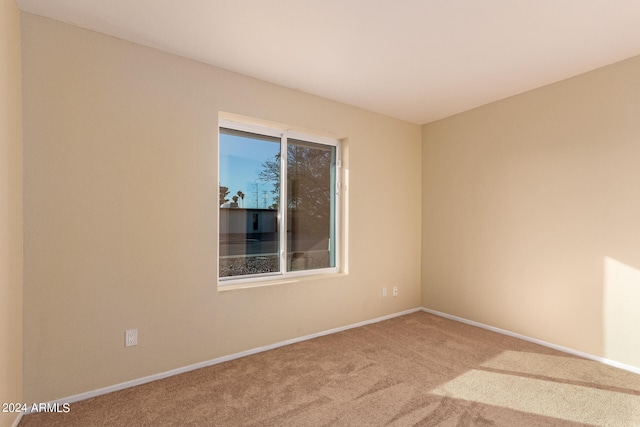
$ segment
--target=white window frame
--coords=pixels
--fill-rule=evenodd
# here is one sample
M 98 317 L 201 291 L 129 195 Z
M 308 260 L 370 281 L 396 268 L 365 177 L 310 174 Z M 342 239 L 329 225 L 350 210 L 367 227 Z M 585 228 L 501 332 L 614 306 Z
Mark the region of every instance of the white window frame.
M 279 239 L 279 259 L 280 271 L 239 276 L 220 277 L 220 256 L 217 257 L 218 285 L 221 286 L 308 276 L 340 273 L 342 254 L 342 193 L 342 176 L 341 141 L 337 139 L 290 130 L 275 128 L 220 118 L 218 126 L 218 139 L 220 135 L 221 128 L 252 133 L 260 135 L 281 138 L 280 154 L 281 163 L 279 211 L 277 215 Z M 336 151 L 335 174 L 335 203 L 333 215 L 334 219 L 334 236 L 335 240 L 334 251 L 335 266 L 326 268 L 292 271 L 286 271 L 287 259 L 287 196 L 287 139 L 293 139 L 335 147 Z M 220 149 L 218 145 L 217 155 L 218 165 L 218 183 L 220 180 Z M 217 232 L 218 251 L 220 242 L 220 226 L 218 220 L 217 225 Z

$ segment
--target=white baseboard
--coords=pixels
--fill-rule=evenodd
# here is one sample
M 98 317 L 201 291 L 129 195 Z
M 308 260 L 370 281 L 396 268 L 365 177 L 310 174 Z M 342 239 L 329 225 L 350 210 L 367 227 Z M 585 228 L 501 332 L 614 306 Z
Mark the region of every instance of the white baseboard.
M 71 403 L 83 400 L 132 387 L 154 381 L 206 367 L 258 353 L 274 349 L 288 345 L 355 328 L 416 312 L 421 310 L 421 308 L 416 308 L 364 321 L 295 338 L 229 355 L 175 369 L 168 371 L 125 382 L 83 393 L 74 395 L 48 402 L 50 404 L 58 404 Z
M 18 427 L 19 424 L 22 419 L 22 418 L 24 414 L 21 412 L 20 412 L 12 424 L 12 427 Z
M 422 311 L 436 315 L 445 318 L 474 326 L 494 332 L 540 345 L 569 354 L 595 361 L 640 375 L 640 367 L 633 366 L 583 352 L 537 339 L 513 332 L 452 315 L 445 313 L 422 307 Z
M 136 386 L 202 368 L 296 343 L 347 330 L 379 322 L 419 311 L 424 311 L 445 318 L 474 326 L 551 348 L 563 352 L 599 362 L 638 374 L 640 374 L 640 368 L 593 355 L 550 343 L 513 332 L 422 307 L 400 312 L 360 322 L 299 337 L 225 356 L 137 379 L 51 401 L 49 404 L 58 404 L 71 403 Z M 21 412 L 11 427 L 17 427 L 23 415 Z

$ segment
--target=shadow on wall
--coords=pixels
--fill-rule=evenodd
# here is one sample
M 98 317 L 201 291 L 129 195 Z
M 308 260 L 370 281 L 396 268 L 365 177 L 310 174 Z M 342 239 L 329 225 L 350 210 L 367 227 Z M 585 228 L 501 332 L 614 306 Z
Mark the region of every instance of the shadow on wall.
M 604 257 L 604 264 L 603 313 L 604 350 L 603 354 L 605 358 L 640 368 L 640 312 L 638 308 L 640 304 L 640 270 L 609 257 Z

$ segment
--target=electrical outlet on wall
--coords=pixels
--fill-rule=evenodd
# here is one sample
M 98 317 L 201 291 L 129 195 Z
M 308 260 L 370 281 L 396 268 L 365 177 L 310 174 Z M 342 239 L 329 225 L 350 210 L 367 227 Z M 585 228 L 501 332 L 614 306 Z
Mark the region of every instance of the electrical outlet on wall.
M 136 346 L 138 342 L 137 338 L 137 329 L 131 329 L 125 331 L 125 347 Z
M 393 296 L 396 297 L 398 296 L 398 288 L 399 287 L 395 286 L 393 288 Z

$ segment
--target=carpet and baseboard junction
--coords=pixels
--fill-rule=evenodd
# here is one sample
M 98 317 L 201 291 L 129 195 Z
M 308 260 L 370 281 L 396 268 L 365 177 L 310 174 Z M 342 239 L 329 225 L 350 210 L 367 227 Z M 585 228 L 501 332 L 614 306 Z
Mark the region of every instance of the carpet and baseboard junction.
M 23 415 L 19 427 L 45 426 L 423 426 L 640 426 L 640 375 L 602 360 L 496 329 L 425 309 L 416 309 L 246 352 L 53 402 L 70 406 L 68 412 L 41 412 Z

